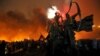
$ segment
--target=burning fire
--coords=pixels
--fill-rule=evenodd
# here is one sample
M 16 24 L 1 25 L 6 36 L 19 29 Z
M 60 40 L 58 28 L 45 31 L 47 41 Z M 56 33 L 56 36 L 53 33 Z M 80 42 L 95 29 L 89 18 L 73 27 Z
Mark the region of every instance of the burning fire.
M 56 6 L 52 6 L 51 8 L 48 8 L 47 15 L 48 19 L 52 19 L 56 16 L 55 15 L 56 12 L 60 12 L 57 8 Z

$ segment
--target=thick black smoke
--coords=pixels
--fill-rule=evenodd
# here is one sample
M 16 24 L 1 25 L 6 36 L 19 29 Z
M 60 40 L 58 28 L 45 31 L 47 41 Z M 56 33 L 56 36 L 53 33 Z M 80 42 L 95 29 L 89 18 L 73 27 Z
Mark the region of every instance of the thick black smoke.
M 0 16 L 0 28 L 1 26 L 0 32 L 0 36 L 2 36 L 0 37 L 5 36 L 5 39 L 11 40 L 16 39 L 15 37 L 20 34 L 20 35 L 23 34 L 26 36 L 22 36 L 21 39 L 23 39 L 27 37 L 27 36 L 33 39 L 38 39 L 41 34 L 43 34 L 45 37 L 47 33 L 46 31 L 46 27 L 45 29 L 46 25 L 46 22 L 47 18 L 45 14 L 43 9 L 39 8 L 35 8 L 34 10 L 33 8 L 32 14 L 33 12 L 33 17 L 32 15 L 31 20 L 27 19 L 23 13 L 14 11 L 9 11 L 5 13 L 1 13 Z

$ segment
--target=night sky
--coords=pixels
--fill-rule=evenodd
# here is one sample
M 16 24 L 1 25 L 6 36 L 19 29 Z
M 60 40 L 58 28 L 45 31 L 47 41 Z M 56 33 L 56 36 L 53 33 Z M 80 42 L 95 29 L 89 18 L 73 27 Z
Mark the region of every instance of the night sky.
M 64 11 L 67 7 L 68 9 L 69 3 L 70 0 L 0 0 L 0 39 L 3 40 L 13 41 L 14 40 L 22 40 L 22 39 L 30 37 L 30 38 L 35 39 L 37 40 L 40 35 L 43 34 L 45 36 L 47 35 L 46 26 L 47 21 L 46 23 L 47 18 L 46 15 L 47 9 L 53 5 L 57 6 L 58 8 L 61 12 L 63 12 L 67 13 Z M 92 14 L 94 15 L 94 24 L 98 26 L 99 24 L 100 26 L 100 21 L 99 23 L 100 19 L 99 20 L 100 16 L 100 0 L 73 0 L 79 3 L 81 10 L 82 14 L 82 18 L 84 18 L 84 17 L 89 15 Z M 95 31 L 87 33 L 85 32 L 81 32 L 77 34 L 77 39 L 84 37 L 85 38 L 91 37 L 96 38 L 99 36 L 100 36 L 100 30 L 98 31 L 99 30 L 95 30 Z M 74 5 L 73 4 L 72 12 L 75 13 L 76 11 L 76 9 Z

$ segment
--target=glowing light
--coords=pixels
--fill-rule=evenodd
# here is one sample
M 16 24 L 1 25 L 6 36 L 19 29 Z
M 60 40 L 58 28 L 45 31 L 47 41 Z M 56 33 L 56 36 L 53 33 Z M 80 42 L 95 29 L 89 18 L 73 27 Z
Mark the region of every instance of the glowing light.
M 97 27 L 100 28 L 100 25 Z
M 27 37 L 28 40 L 30 40 L 30 37 Z
M 39 49 L 40 47 L 38 44 L 37 48 Z
M 48 8 L 47 15 L 48 19 L 52 19 L 56 16 L 55 15 L 56 12 L 60 12 L 57 8 L 56 6 L 52 6 L 51 8 Z
M 47 43 L 47 40 L 43 41 L 46 43 Z
M 97 26 L 95 25 L 92 26 L 93 28 Z

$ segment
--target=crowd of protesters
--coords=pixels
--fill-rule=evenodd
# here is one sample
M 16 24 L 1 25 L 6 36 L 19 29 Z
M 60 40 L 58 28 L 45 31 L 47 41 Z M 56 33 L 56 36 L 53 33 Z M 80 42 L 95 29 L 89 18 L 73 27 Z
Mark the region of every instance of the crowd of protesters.
M 59 47 L 59 46 L 54 50 L 56 51 L 53 51 L 47 41 L 48 40 L 45 40 L 41 39 L 37 41 L 31 40 L 24 39 L 26 40 L 22 41 L 10 42 L 3 41 L 0 41 L 0 56 L 57 56 L 55 55 L 60 56 L 73 56 L 71 55 L 78 56 L 92 56 L 90 55 L 94 56 L 98 54 L 99 56 L 100 48 L 100 40 L 88 40 L 90 39 L 86 40 L 80 40 L 76 41 L 76 45 L 75 43 L 76 48 L 74 49 L 70 47 L 66 46 L 66 49 L 63 49 L 63 47 Z

